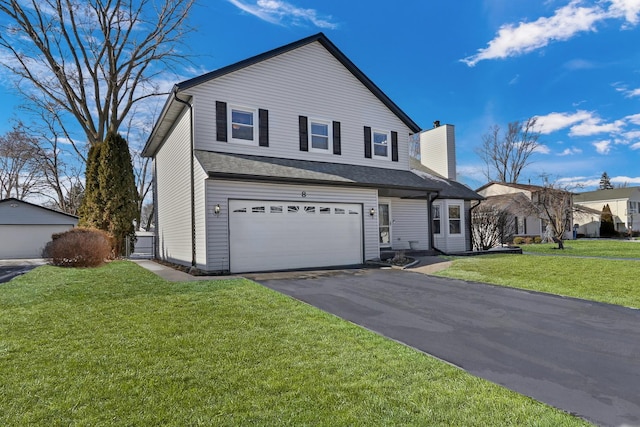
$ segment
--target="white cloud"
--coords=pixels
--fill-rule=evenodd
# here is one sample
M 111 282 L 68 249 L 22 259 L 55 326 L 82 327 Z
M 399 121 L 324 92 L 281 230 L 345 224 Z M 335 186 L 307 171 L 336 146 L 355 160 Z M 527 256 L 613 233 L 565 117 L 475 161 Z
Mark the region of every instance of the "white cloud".
M 610 151 L 611 141 L 609 140 L 602 140 L 604 141 L 595 142 L 591 144 L 596 148 L 596 151 L 600 154 L 608 154 Z
M 635 115 L 630 115 L 625 117 L 625 120 L 629 121 L 631 123 L 638 125 L 640 125 L 640 114 L 633 114 Z
M 549 154 L 551 151 L 549 147 L 543 144 L 540 144 L 535 148 L 533 152 L 540 154 Z
M 555 112 L 542 116 L 536 116 L 537 121 L 536 124 L 541 134 L 549 134 L 561 129 L 569 127 L 573 125 L 590 119 L 593 117 L 593 113 L 583 110 L 579 110 L 572 114 Z
M 517 24 L 506 24 L 501 26 L 495 38 L 489 42 L 487 48 L 479 49 L 477 53 L 461 60 L 469 66 L 474 66 L 482 60 L 494 59 L 511 57 L 531 52 L 544 47 L 554 41 L 566 41 L 581 33 L 596 31 L 596 24 L 607 19 L 624 19 L 626 27 L 635 26 L 640 20 L 640 0 L 608 0 L 609 6 L 607 10 L 599 5 L 587 6 L 580 6 L 584 2 L 580 0 L 572 0 L 569 4 L 556 10 L 551 17 L 541 17 L 532 22 L 521 21 Z M 578 63 L 573 65 L 583 66 L 588 64 Z M 599 3 L 604 5 L 605 1 Z
M 629 147 L 633 150 L 637 150 L 640 149 L 640 142 L 634 144 Z
M 570 147 L 572 148 L 567 148 L 562 152 L 557 155 L 559 156 L 566 156 L 580 154 L 582 153 L 582 150 L 576 147 Z
M 613 183 L 626 184 L 640 184 L 640 177 L 617 176 L 616 176 L 611 178 L 611 182 Z
M 499 29 L 496 37 L 488 43 L 487 48 L 479 49 L 478 53 L 461 60 L 470 66 L 475 66 L 480 60 L 503 58 L 514 56 L 530 52 L 546 46 L 552 41 L 561 41 L 568 40 L 580 32 L 595 31 L 594 24 L 602 20 L 606 17 L 605 11 L 599 7 L 579 7 L 580 1 L 574 0 L 567 5 L 556 10 L 554 15 L 550 17 L 542 17 L 532 22 L 521 22 L 517 25 L 511 24 L 505 24 Z
M 609 8 L 609 13 L 611 17 L 616 18 L 624 18 L 628 24 L 634 25 L 638 24 L 639 20 L 640 10 L 640 1 L 636 0 L 610 0 L 611 4 Z
M 571 127 L 569 134 L 571 136 L 590 136 L 603 133 L 612 133 L 619 132 L 624 127 L 625 123 L 623 120 L 617 120 L 611 123 L 602 123 L 602 119 L 598 117 L 592 117 L 584 121 Z
M 318 28 L 335 29 L 338 25 L 331 22 L 332 16 L 321 17 L 315 9 L 306 9 L 297 7 L 290 3 L 280 0 L 260 0 L 248 2 L 245 0 L 227 0 L 240 9 L 257 17 L 267 22 L 280 25 L 303 25 L 303 23 L 310 23 Z

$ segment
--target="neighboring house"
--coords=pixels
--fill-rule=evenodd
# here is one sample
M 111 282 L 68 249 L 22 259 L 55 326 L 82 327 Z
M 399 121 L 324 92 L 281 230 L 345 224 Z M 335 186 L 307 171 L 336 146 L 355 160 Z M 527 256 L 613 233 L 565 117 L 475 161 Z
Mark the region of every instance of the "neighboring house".
M 481 203 L 485 203 L 505 209 L 513 215 L 513 236 L 537 236 L 544 237 L 548 219 L 538 213 L 539 207 L 537 204 L 540 197 L 545 188 L 541 186 L 520 184 L 490 182 L 477 189 L 476 192 L 487 199 Z M 571 239 L 573 236 L 572 226 L 573 222 L 569 219 L 570 224 L 566 225 L 565 239 Z
M 577 204 L 574 205 L 575 209 L 573 214 L 574 226 L 577 226 L 576 229 L 577 236 L 593 238 L 600 237 L 601 213 L 603 211 L 594 209 Z M 574 197 L 574 203 L 575 203 L 575 195 Z
M 614 219 L 615 227 L 616 231 L 625 233 L 631 230 L 636 231 L 640 231 L 640 187 L 628 187 L 623 188 L 599 190 L 575 194 L 573 198 L 574 204 L 595 210 L 600 214 L 605 205 L 609 205 Z M 575 221 L 581 225 L 583 224 L 577 220 Z
M 52 234 L 66 231 L 77 226 L 78 217 L 53 210 L 13 198 L 0 200 L 0 259 L 41 258 L 44 247 L 51 240 Z
M 468 200 L 481 198 L 468 188 L 423 170 L 411 172 L 408 138 L 422 130 L 321 33 L 175 85 L 142 153 L 154 159 L 154 195 L 158 258 L 209 272 L 242 272 L 358 264 L 380 257 L 381 250 L 433 249 L 434 234 L 429 222 L 432 200 L 441 205 L 441 218 L 435 220 L 443 235 L 456 237 L 434 246 L 446 252 L 468 250 Z M 444 126 L 421 133 L 426 145 L 442 143 L 440 134 L 452 132 L 452 127 Z M 447 159 L 449 148 L 434 149 L 444 155 L 445 164 L 456 161 Z

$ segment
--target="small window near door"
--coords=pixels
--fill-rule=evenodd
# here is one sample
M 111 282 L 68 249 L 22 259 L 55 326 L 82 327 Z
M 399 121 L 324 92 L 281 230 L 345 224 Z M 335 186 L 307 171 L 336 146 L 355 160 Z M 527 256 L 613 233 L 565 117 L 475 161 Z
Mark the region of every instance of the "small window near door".
M 265 206 L 260 206 L 256 207 L 252 207 L 252 213 L 266 213 L 266 211 Z
M 345 209 L 341 208 L 335 208 L 335 214 L 345 214 Z
M 458 205 L 448 206 L 449 220 L 449 234 L 461 234 L 461 207 Z
M 300 211 L 300 207 L 298 206 L 293 205 L 289 205 L 288 208 L 288 212 L 291 213 L 298 213 Z
M 270 213 L 283 213 L 283 207 L 281 206 L 270 206 Z
M 391 241 L 390 230 L 390 213 L 389 204 L 379 204 L 378 207 L 379 231 L 379 243 L 383 246 L 389 246 Z
M 316 207 L 314 206 L 305 206 L 304 209 L 305 212 L 308 213 L 315 213 L 316 211 Z
M 441 234 L 441 218 L 440 205 L 434 205 L 433 204 L 432 209 L 433 232 L 435 234 Z
M 322 214 L 330 214 L 331 212 L 331 208 L 327 207 L 320 207 L 319 211 L 321 215 Z

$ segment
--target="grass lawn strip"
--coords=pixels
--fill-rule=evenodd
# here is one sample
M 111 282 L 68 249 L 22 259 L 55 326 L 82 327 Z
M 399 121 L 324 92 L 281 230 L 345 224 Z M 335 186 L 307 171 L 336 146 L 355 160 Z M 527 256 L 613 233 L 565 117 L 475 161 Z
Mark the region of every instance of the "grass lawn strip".
M 565 250 L 558 250 L 556 244 L 525 244 L 520 246 L 524 252 L 529 252 L 546 254 L 550 254 L 558 256 L 591 256 L 617 258 L 633 258 L 640 259 L 640 240 L 621 240 L 607 239 L 591 240 L 579 239 L 577 240 L 568 240 L 564 241 Z
M 587 425 L 584 421 L 464 372 L 442 362 L 246 280 L 169 283 L 130 262 L 114 262 L 97 269 L 66 269 L 44 266 L 0 287 L 0 371 L 4 375 L 0 387 L 0 426 L 44 425 L 161 425 L 170 426 L 201 425 L 499 425 L 562 426 Z
M 533 255 L 492 255 L 491 256 L 456 258 L 451 267 L 435 274 L 440 276 L 494 284 L 567 296 L 636 308 L 640 308 L 640 285 L 638 281 L 638 273 L 640 269 L 640 262 L 603 259 L 576 258 L 559 256 L 553 257 L 544 257 Z

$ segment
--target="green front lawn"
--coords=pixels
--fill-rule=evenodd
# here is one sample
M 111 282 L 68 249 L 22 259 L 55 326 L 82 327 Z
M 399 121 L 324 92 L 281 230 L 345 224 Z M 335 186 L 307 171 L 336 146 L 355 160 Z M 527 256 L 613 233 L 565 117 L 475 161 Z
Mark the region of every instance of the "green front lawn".
M 640 261 L 628 261 L 592 258 L 578 258 L 561 256 L 513 255 L 492 255 L 486 256 L 456 258 L 451 267 L 436 274 L 441 276 L 500 285 L 586 299 L 631 307 L 640 308 Z M 621 243 L 633 247 L 640 247 L 640 243 Z M 562 251 L 555 250 L 555 254 L 562 255 Z M 524 247 L 527 251 L 530 246 L 542 246 L 540 245 L 530 245 Z
M 557 244 L 524 244 L 519 246 L 526 252 L 531 252 L 558 255 L 589 256 L 597 256 L 621 258 L 640 258 L 640 241 L 636 240 L 618 240 L 610 239 L 588 240 L 579 239 L 577 240 L 568 240 L 564 241 L 565 250 L 557 250 Z
M 168 283 L 130 262 L 114 262 L 97 269 L 65 269 L 43 266 L 0 287 L 0 426 L 122 425 L 143 426 L 227 425 L 505 425 L 562 426 L 587 425 L 583 421 L 464 372 L 414 350 L 246 280 Z

